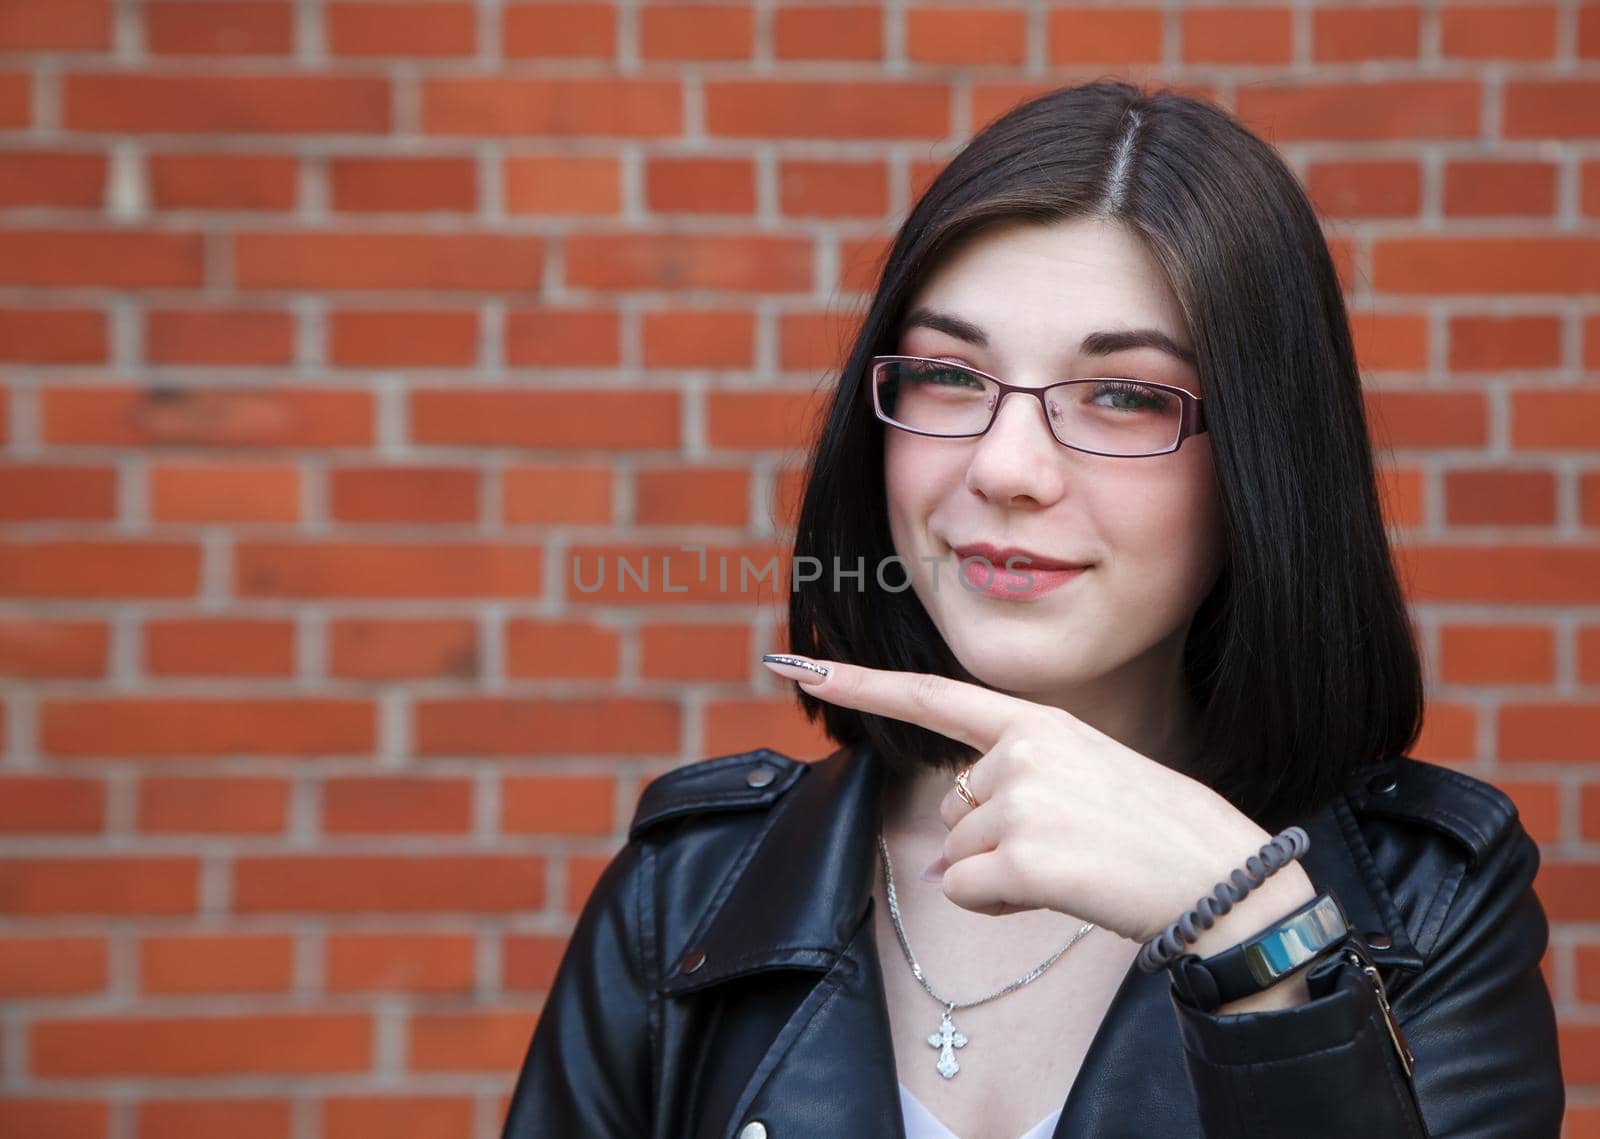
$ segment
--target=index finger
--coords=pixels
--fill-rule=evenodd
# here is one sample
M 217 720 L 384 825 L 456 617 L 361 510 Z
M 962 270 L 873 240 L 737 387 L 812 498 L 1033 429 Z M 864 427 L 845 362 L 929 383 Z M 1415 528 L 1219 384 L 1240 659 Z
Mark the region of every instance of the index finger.
M 765 654 L 762 661 L 781 674 L 803 683 L 808 692 L 830 703 L 917 724 L 987 753 L 1008 727 L 1024 714 L 1038 709 L 1037 705 L 987 688 L 935 674 L 882 670 L 846 663 L 787 654 Z M 824 677 L 813 671 L 816 664 L 828 669 Z

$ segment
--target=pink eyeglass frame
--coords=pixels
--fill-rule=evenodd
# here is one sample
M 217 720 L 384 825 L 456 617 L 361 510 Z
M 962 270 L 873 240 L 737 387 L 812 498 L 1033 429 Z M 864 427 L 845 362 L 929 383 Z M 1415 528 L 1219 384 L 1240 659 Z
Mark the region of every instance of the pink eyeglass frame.
M 1047 424 L 1051 422 L 1044 394 L 1057 388 L 1073 384 L 1107 381 L 1134 383 L 1167 391 L 1179 397 L 1181 406 L 1180 421 L 1176 440 L 1165 450 L 1133 454 L 1100 451 L 1064 442 L 1056 435 L 1054 425 L 1049 426 L 1052 437 L 1059 445 L 1086 453 L 1118 458 L 1142 458 L 1176 452 L 1187 437 L 1207 432 L 1201 398 L 1178 386 L 1147 380 L 1136 380 L 1126 377 L 1091 377 L 1062 381 L 1036 388 L 1011 384 L 979 369 L 950 360 L 915 356 L 881 355 L 870 358 L 868 376 L 875 415 L 882 422 L 907 432 L 933 438 L 974 438 L 986 434 L 992 427 L 1006 394 L 1019 392 L 1038 399 Z M 883 365 L 901 361 L 941 364 L 966 371 L 993 382 L 1001 390 L 988 422 L 981 431 L 952 435 L 918 430 L 894 420 L 883 411 L 879 396 L 879 375 Z

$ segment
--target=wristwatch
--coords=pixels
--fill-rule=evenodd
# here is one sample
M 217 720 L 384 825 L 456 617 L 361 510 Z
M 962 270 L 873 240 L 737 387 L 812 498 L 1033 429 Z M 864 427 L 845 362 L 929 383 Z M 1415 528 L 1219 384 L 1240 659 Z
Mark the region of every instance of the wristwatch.
M 1335 950 L 1350 933 L 1349 923 L 1333 892 L 1324 891 L 1311 901 L 1251 938 L 1203 960 L 1194 954 L 1182 954 L 1168 965 L 1176 991 L 1189 1003 L 1206 1012 L 1213 1012 L 1220 1006 L 1261 991 L 1325 953 Z

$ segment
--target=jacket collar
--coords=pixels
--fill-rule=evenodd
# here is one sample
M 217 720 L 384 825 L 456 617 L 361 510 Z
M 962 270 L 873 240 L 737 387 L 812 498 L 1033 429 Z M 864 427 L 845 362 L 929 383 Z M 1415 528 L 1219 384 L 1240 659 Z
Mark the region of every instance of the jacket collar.
M 769 810 L 762 830 L 688 942 L 704 949 L 706 966 L 692 973 L 671 974 L 661 987 L 667 995 L 691 992 L 752 971 L 787 967 L 824 971 L 836 963 L 866 915 L 876 880 L 876 838 L 880 828 L 885 765 L 871 744 L 863 740 L 808 764 L 792 787 Z M 1312 842 L 1301 863 L 1315 887 L 1335 893 L 1353 929 L 1361 932 L 1376 964 L 1414 971 L 1423 964 L 1343 795 L 1301 823 Z

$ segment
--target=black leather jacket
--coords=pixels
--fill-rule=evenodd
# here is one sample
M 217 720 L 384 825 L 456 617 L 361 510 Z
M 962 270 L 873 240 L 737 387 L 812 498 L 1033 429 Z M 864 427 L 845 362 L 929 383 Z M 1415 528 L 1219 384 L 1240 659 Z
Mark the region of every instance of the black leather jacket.
M 883 763 L 863 744 L 807 765 L 766 749 L 690 764 L 655 779 L 642 794 L 626 845 L 609 865 L 582 911 L 539 1020 L 509 1107 L 502 1139 L 596 1136 L 636 1139 L 825 1139 L 902 1136 L 904 1126 L 872 914 Z M 1092 1041 L 1054 1132 L 1055 1138 L 1368 1139 L 1557 1139 L 1565 1102 L 1552 1005 L 1539 964 L 1547 943 L 1547 919 L 1531 887 L 1540 856 L 1508 797 L 1490 785 L 1443 767 L 1402 757 L 1366 772 L 1304 825 L 1312 842 L 1301 863 L 1314 886 L 1334 891 L 1359 936 L 1347 941 L 1376 965 L 1416 1067 L 1409 1078 L 1371 979 L 1344 953 L 1323 959 L 1307 975 L 1314 999 L 1292 1009 L 1214 1016 L 1184 1004 L 1166 976 L 1129 969 Z

